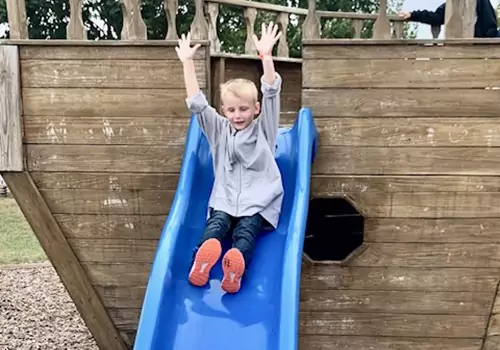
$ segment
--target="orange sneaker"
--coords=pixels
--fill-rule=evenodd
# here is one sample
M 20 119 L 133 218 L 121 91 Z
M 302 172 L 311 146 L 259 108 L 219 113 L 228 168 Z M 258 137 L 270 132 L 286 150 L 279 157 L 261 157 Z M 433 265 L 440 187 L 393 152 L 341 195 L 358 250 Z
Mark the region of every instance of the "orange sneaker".
M 204 242 L 200 247 L 197 252 L 191 269 L 189 275 L 189 282 L 194 285 L 200 287 L 205 285 L 208 281 L 210 272 L 213 267 L 216 263 L 220 257 L 222 250 L 220 242 L 216 238 L 211 238 Z
M 235 248 L 231 248 L 224 256 L 222 266 L 223 268 L 224 276 L 222 280 L 221 287 L 225 292 L 230 293 L 235 293 L 239 291 L 241 284 L 241 279 L 244 273 L 245 267 L 245 262 L 243 256 L 239 250 Z

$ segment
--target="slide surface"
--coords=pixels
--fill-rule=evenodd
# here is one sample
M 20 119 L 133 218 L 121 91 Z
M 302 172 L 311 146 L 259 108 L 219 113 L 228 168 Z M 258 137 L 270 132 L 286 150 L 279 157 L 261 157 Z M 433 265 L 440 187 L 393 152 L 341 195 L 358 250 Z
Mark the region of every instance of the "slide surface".
M 279 225 L 276 230 L 262 233 L 256 244 L 253 259 L 239 292 L 235 294 L 226 294 L 220 287 L 222 272 L 220 261 L 213 269 L 208 284 L 201 288 L 190 285 L 187 278 L 194 247 L 202 235 L 206 220 L 208 202 L 213 182 L 212 160 L 209 147 L 195 117 L 191 115 L 191 122 L 187 136 L 184 157 L 176 194 L 160 238 L 156 254 L 152 265 L 134 346 L 134 350 L 298 350 L 298 321 L 301 263 L 309 200 L 310 173 L 317 147 L 317 132 L 310 110 L 302 107 L 294 125 L 289 128 L 281 128 L 277 141 L 276 159 L 282 175 L 285 192 Z M 223 255 L 230 246 L 229 241 L 223 248 Z

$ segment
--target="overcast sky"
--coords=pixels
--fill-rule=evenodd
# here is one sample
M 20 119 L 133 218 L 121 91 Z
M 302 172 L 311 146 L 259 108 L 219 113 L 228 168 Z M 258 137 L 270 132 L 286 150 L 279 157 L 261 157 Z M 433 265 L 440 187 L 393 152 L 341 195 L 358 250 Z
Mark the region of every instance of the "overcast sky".
M 434 10 L 441 4 L 446 0 L 404 0 L 403 10 L 407 11 L 427 9 L 425 10 Z M 432 35 L 430 29 L 430 27 L 424 24 L 419 24 L 418 27 L 417 38 L 426 39 L 432 39 Z M 490 0 L 495 9 L 499 1 L 500 0 Z M 442 29 L 440 37 L 442 37 L 443 31 Z

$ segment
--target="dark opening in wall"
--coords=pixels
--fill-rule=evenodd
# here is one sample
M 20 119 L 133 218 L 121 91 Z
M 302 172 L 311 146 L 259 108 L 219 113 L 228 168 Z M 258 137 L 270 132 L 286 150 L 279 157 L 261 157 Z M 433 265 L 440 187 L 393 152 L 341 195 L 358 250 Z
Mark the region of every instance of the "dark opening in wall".
M 345 259 L 358 248 L 362 246 L 364 237 L 364 216 L 345 198 L 315 198 L 310 201 L 306 232 L 306 237 L 304 243 L 304 252 L 312 261 L 342 261 Z

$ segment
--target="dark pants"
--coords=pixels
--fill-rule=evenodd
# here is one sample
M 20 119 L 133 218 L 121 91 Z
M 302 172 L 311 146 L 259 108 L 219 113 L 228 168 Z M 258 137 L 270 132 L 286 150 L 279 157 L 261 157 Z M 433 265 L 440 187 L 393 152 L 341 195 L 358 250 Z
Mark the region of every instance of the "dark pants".
M 211 238 L 215 238 L 222 242 L 232 230 L 232 247 L 238 249 L 242 254 L 245 261 L 245 267 L 249 266 L 252 256 L 256 239 L 263 226 L 264 220 L 260 214 L 256 214 L 252 216 L 241 217 L 237 218 L 231 216 L 221 211 L 213 211 L 208 221 L 203 235 L 196 249 L 196 250 L 207 240 Z

